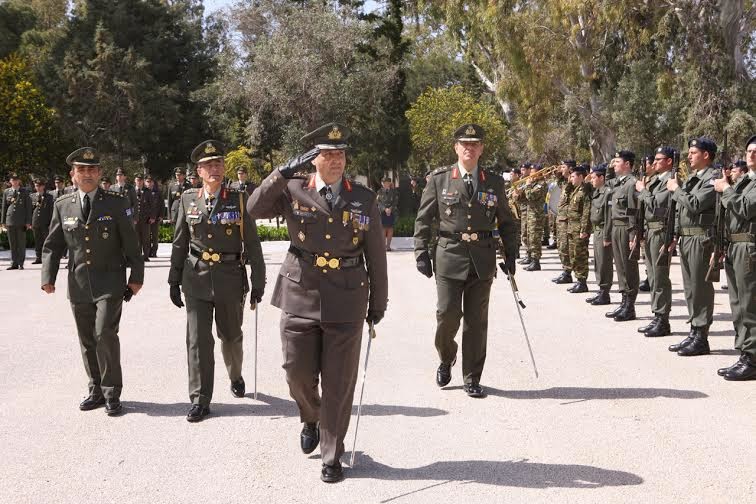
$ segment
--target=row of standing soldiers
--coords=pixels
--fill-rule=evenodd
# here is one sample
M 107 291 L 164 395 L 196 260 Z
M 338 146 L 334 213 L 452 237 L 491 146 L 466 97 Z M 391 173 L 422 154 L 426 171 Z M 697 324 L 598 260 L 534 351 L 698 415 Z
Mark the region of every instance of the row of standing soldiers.
M 589 167 L 569 160 L 559 165 L 556 183 L 561 190 L 556 212 L 556 243 L 563 272 L 551 281 L 560 284 L 574 283 L 568 290 L 571 294 L 588 292 L 589 251 L 590 235 L 593 234 L 593 260 L 598 292 L 585 301 L 592 305 L 611 305 L 610 292 L 616 271 L 621 303 L 605 315 L 617 322 L 636 320 L 635 305 L 640 286 L 639 259 L 644 259 L 651 298 L 652 322 L 637 329 L 647 337 L 660 337 L 672 334 L 669 316 L 672 304 L 670 273 L 671 256 L 679 250 L 690 331 L 685 340 L 669 346 L 669 350 L 681 356 L 709 355 L 709 328 L 713 321 L 715 282 L 722 265 L 726 271 L 735 336 L 735 347 L 742 355 L 734 365 L 717 370 L 720 376 L 735 381 L 756 379 L 756 136 L 749 139 L 746 146 L 746 160 L 735 164 L 732 178 L 718 175 L 712 166 L 718 148 L 712 139 L 701 137 L 689 140 L 687 156 L 691 174 L 683 181 L 678 179 L 679 152 L 668 146 L 657 147 L 654 157 L 642 160 L 646 171 L 640 179 L 633 176 L 634 152 L 624 150 L 617 152 L 611 162 L 595 166 L 587 178 Z M 524 176 L 531 175 L 525 183 L 511 192 L 520 215 L 523 241 L 528 253 L 521 261 L 527 271 L 539 271 L 545 220 L 544 203 L 548 189 L 547 181 L 536 175 L 541 167 L 525 164 Z M 617 176 L 607 177 L 612 170 Z

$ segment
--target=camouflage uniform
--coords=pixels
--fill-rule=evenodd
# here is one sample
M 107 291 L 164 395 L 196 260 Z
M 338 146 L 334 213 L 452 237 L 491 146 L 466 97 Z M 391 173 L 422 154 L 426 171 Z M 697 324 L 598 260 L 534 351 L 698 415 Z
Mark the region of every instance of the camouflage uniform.
M 560 261 L 565 272 L 571 273 L 572 264 L 570 260 L 570 256 L 568 224 L 568 213 L 570 200 L 574 187 L 568 180 L 559 178 L 558 184 L 560 185 L 561 191 L 557 214 L 556 232 L 558 249 Z
M 544 208 L 545 198 L 548 191 L 548 186 L 546 182 L 542 180 L 538 180 L 531 184 L 527 184 L 523 191 L 524 198 L 527 200 L 527 218 L 526 222 L 527 230 L 528 255 L 534 260 L 540 260 L 542 250 L 543 229 L 545 221 L 545 215 Z
M 591 223 L 590 219 L 591 207 L 591 186 L 585 183 L 572 191 L 569 201 L 568 211 L 568 232 L 569 254 L 571 268 L 574 272 L 578 281 L 583 283 L 587 278 L 589 269 L 588 264 L 589 254 L 588 250 L 589 238 L 580 238 L 581 234 L 591 234 Z

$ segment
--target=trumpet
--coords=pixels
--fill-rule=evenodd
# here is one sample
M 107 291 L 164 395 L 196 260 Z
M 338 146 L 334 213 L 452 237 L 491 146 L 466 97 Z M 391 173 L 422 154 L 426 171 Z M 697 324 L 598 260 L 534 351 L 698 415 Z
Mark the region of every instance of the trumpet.
M 539 179 L 545 179 L 549 177 L 559 169 L 560 165 L 553 165 L 546 168 L 544 168 L 532 174 L 518 180 L 512 183 L 510 187 L 507 191 L 507 197 L 510 198 L 513 192 L 520 189 L 524 185 Z

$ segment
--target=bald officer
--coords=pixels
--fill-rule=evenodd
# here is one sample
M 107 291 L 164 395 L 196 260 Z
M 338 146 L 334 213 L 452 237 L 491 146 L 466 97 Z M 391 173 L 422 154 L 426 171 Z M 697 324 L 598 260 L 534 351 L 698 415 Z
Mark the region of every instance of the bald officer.
M 388 286 L 385 248 L 376 197 L 373 191 L 344 177 L 349 128 L 337 123 L 329 123 L 303 137 L 302 142 L 314 148 L 273 171 L 254 192 L 247 206 L 248 212 L 255 218 L 285 217 L 291 239 L 291 245 L 280 270 L 271 303 L 282 310 L 281 335 L 286 376 L 291 395 L 296 401 L 304 427 L 300 435 L 301 450 L 310 454 L 320 442 L 322 459 L 321 480 L 328 483 L 340 481 L 344 476 L 339 458 L 344 452 L 344 440 L 349 424 L 360 353 L 361 336 L 365 320 L 376 324 L 383 318 L 387 305 Z M 295 172 L 309 169 L 313 164 L 316 171 L 305 178 L 295 178 Z M 318 392 L 319 380 L 323 397 Z

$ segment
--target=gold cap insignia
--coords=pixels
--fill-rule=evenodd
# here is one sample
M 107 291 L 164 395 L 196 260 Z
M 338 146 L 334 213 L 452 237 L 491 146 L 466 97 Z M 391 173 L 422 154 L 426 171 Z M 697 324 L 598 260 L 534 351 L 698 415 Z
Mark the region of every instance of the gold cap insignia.
M 87 160 L 91 160 L 95 158 L 94 153 L 92 150 L 86 150 L 83 154 L 83 159 Z
M 467 127 L 467 128 L 465 131 L 465 135 L 472 136 L 476 135 L 476 133 L 475 128 L 471 125 Z
M 697 144 L 697 140 L 693 140 L 691 143 L 692 146 L 696 146 Z
M 663 149 L 661 147 L 657 149 L 657 153 L 661 153 Z
M 328 134 L 328 139 L 331 140 L 339 140 L 342 138 L 342 134 L 338 127 L 339 126 L 333 126 L 331 130 Z
M 208 143 L 205 148 L 204 151 L 206 154 L 211 154 L 216 152 L 216 148 L 212 143 Z
M 615 157 L 620 157 L 620 153 L 618 152 L 616 152 L 615 155 Z

